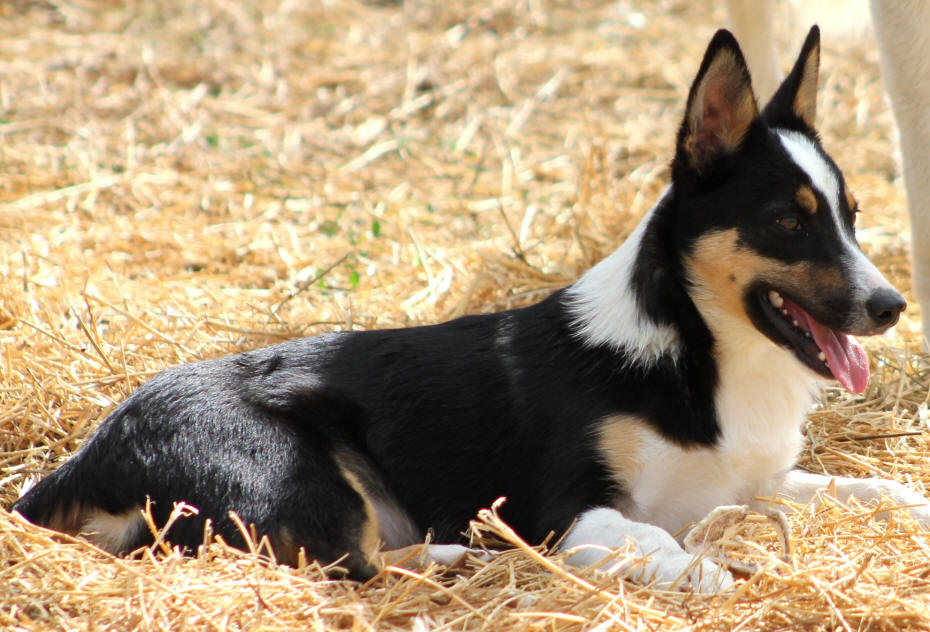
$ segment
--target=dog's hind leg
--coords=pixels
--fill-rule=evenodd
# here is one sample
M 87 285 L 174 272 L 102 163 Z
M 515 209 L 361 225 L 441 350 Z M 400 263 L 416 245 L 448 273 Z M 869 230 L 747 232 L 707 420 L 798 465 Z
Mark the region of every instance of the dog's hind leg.
M 297 566 L 302 557 L 342 569 L 349 578 L 361 581 L 368 580 L 379 572 L 381 540 L 379 516 L 369 493 L 355 475 L 319 454 L 300 460 L 285 477 L 270 476 L 261 486 L 278 490 L 278 495 L 263 497 L 259 507 L 244 505 L 241 523 L 248 525 L 255 523 L 258 535 L 267 534 L 272 543 L 277 561 Z M 216 532 L 240 548 L 243 544 L 225 526 L 226 533 Z
M 298 565 L 303 550 L 305 558 L 326 565 L 334 563 L 352 579 L 366 580 L 378 573 L 380 540 L 378 518 L 374 507 L 355 480 L 337 469 L 334 463 L 319 464 L 311 462 L 304 465 L 312 471 L 293 471 L 286 478 L 273 471 L 257 471 L 249 482 L 253 488 L 267 492 L 227 497 L 227 515 L 213 507 L 178 519 L 164 535 L 167 542 L 193 553 L 203 541 L 207 519 L 211 522 L 210 532 L 237 548 L 249 549 L 247 538 L 268 536 L 276 558 L 287 565 Z M 27 492 L 12 508 L 32 523 L 84 539 L 115 555 L 123 555 L 153 542 L 154 538 L 143 516 L 144 495 L 140 495 L 139 502 L 123 507 L 112 498 L 91 498 L 81 490 L 88 476 L 78 455 Z M 156 528 L 163 529 L 173 505 L 170 498 L 154 498 L 151 507 Z M 196 499 L 191 498 L 186 501 L 196 508 Z M 235 481 L 229 487 L 239 486 Z
M 151 449 L 148 464 L 127 460 L 101 460 L 100 452 L 109 453 L 119 437 L 100 432 L 88 447 L 26 492 L 12 507 L 32 523 L 86 538 L 112 554 L 121 555 L 150 544 L 155 540 L 141 513 L 148 499 L 155 528 L 165 529 L 176 503 L 181 501 L 199 510 L 174 521 L 163 535 L 166 541 L 192 553 L 204 542 L 206 522 L 210 520 L 212 533 L 236 548 L 249 549 L 253 532 L 257 542 L 267 535 L 278 560 L 295 565 L 303 557 L 325 565 L 336 563 L 352 579 L 366 580 L 378 572 L 377 553 L 381 542 L 377 510 L 356 478 L 342 468 L 327 446 L 299 438 L 281 428 L 269 427 L 263 435 L 265 454 L 276 454 L 280 459 L 243 458 L 256 444 L 245 442 L 239 452 L 213 453 L 202 448 L 185 453 L 198 455 L 198 460 L 177 460 L 164 445 Z

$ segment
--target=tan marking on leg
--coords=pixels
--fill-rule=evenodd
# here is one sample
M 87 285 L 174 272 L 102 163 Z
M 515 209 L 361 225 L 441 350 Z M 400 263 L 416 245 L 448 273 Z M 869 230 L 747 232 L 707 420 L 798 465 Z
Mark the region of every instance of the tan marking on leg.
M 398 549 L 421 542 L 424 534 L 420 533 L 405 510 L 401 508 L 393 494 L 387 489 L 379 475 L 373 471 L 365 459 L 357 454 L 346 450 L 338 450 L 335 457 L 342 469 L 353 473 L 365 491 L 365 496 L 372 504 L 376 513 L 382 547 L 390 549 Z
M 808 186 L 804 185 L 799 188 L 796 195 L 799 205 L 805 210 L 812 214 L 816 213 L 818 209 L 817 199 L 812 189 Z
M 291 531 L 285 527 L 281 527 L 275 532 L 272 541 L 275 559 L 279 562 L 297 568 L 299 567 L 300 549 Z
M 381 546 L 379 532 L 379 523 L 377 511 L 362 483 L 358 477 L 344 466 L 340 465 L 340 471 L 347 482 L 359 495 L 362 499 L 364 504 L 365 519 L 359 544 L 359 548 L 366 556 L 373 565 L 377 564 L 378 556 Z
M 345 466 L 337 456 L 340 472 L 347 483 L 359 495 L 363 502 L 365 515 L 360 538 L 358 544 L 358 550 L 368 559 L 369 563 L 377 568 L 381 568 L 379 553 L 381 549 L 378 514 L 370 497 L 359 477 Z M 309 546 L 312 552 L 313 542 L 299 543 L 290 529 L 282 527 L 275 530 L 272 541 L 276 558 L 280 562 L 296 567 L 300 567 L 302 559 L 306 561 L 306 555 L 301 555 L 304 546 Z
M 602 421 L 599 428 L 598 447 L 605 462 L 611 471 L 614 479 L 622 485 L 626 485 L 643 466 L 642 451 L 645 443 L 649 436 L 657 434 L 646 422 L 636 416 L 628 415 L 617 415 L 609 417 Z

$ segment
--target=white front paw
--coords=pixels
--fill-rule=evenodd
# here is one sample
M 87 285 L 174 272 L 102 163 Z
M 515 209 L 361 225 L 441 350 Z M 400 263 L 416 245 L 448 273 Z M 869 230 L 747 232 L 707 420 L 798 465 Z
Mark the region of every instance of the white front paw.
M 706 593 L 720 592 L 730 586 L 734 581 L 730 572 L 708 559 L 685 552 L 672 536 L 660 527 L 623 518 L 619 513 L 609 509 L 597 509 L 585 515 L 563 541 L 562 549 L 569 554 L 565 561 L 575 566 L 596 568 L 601 571 L 623 576 L 642 584 L 650 584 L 662 590 L 689 590 Z
M 733 577 L 729 571 L 708 559 L 686 553 L 679 548 L 678 550 L 659 550 L 643 559 L 640 566 L 634 561 L 633 566 L 639 566 L 629 577 L 640 583 L 650 584 L 654 582 L 655 587 L 665 590 L 689 590 L 701 593 L 715 593 L 726 589 L 734 583 Z
M 630 551 L 624 552 L 598 545 L 583 545 L 569 549 L 566 561 L 574 566 L 593 568 L 611 574 L 625 577 L 640 584 L 653 586 L 661 590 L 689 590 L 702 593 L 715 593 L 724 590 L 733 584 L 734 580 L 730 572 L 709 559 L 687 553 L 673 541 L 674 548 L 660 548 L 644 551 L 632 542 L 626 543 Z

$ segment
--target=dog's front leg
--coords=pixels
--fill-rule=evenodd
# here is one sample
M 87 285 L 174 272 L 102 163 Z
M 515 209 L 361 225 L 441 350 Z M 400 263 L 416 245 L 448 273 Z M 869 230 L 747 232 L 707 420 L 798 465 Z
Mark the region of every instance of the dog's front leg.
M 689 588 L 697 592 L 719 592 L 732 584 L 733 579 L 729 572 L 707 559 L 687 553 L 668 532 L 657 526 L 628 519 L 618 511 L 608 508 L 595 508 L 584 513 L 562 542 L 560 551 L 568 553 L 566 562 L 579 567 L 594 567 L 609 573 L 626 575 L 635 581 L 646 584 L 654 582 L 657 588 L 672 590 Z M 633 555 L 617 554 L 617 550 L 627 547 Z
M 835 494 L 836 499 L 844 503 L 851 497 L 866 502 L 877 502 L 885 499 L 897 506 L 906 507 L 910 515 L 924 528 L 930 528 L 930 503 L 926 498 L 895 481 L 878 478 L 866 478 L 834 477 L 806 472 L 799 470 L 792 470 L 787 473 L 777 491 L 777 495 L 797 503 L 806 504 L 816 499 L 820 493 Z M 886 517 L 882 511 L 878 517 Z

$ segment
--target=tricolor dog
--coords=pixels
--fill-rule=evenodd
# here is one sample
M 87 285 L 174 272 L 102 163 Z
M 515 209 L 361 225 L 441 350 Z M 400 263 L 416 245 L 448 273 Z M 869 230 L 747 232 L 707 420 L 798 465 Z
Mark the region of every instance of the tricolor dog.
M 75 456 L 27 492 L 12 508 L 33 522 L 86 537 L 119 555 L 152 541 L 141 512 L 149 500 L 156 523 L 164 525 L 175 503 L 182 500 L 200 511 L 171 525 L 168 537 L 175 544 L 194 549 L 203 542 L 206 521 L 229 543 L 245 545 L 231 512 L 270 540 L 279 560 L 296 561 L 300 551 L 326 564 L 339 559 L 351 578 L 366 579 L 378 572 L 378 551 L 421 543 L 429 530 L 437 543 L 457 543 L 477 511 L 506 496 L 500 515 L 531 543 L 555 533 L 572 563 L 600 565 L 610 548 L 628 545 L 647 557 L 636 577 L 703 590 L 721 589 L 731 581 L 727 571 L 685 552 L 672 536 L 722 505 L 746 504 L 779 493 L 805 501 L 831 479 L 792 470 L 802 444 L 801 426 L 822 380 L 834 378 L 853 393 L 865 390 L 870 373 L 864 350 L 852 336 L 879 334 L 895 324 L 906 303 L 862 253 L 855 238 L 856 203 L 838 167 L 821 146 L 814 128 L 820 33 L 813 28 L 793 69 L 766 107 L 759 111 L 743 56 L 731 33 L 718 31 L 709 46 L 689 94 L 675 148 L 669 187 L 626 242 L 576 282 L 530 307 L 409 329 L 333 333 L 167 370 L 140 388 L 111 414 Z M 838 494 L 872 498 L 886 493 L 930 524 L 930 512 L 923 498 L 892 481 L 839 479 Z
M 883 1 L 872 0 L 868 3 L 880 56 L 882 75 L 899 131 L 899 144 L 910 218 L 912 259 L 912 288 L 921 307 L 924 350 L 930 350 L 930 176 L 930 153 L 926 150 L 930 143 L 930 14 L 930 3 L 923 0 L 905 0 Z M 747 61 L 752 71 L 757 95 L 769 97 L 780 83 L 782 74 L 778 65 L 774 40 L 774 0 L 725 0 L 728 15 L 734 31 L 744 44 Z M 794 0 L 783 4 L 797 18 L 798 13 L 817 6 L 836 15 L 848 15 L 867 4 L 846 0 Z

